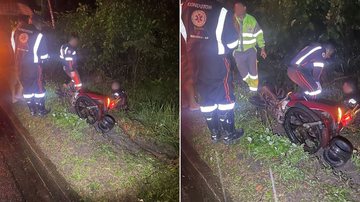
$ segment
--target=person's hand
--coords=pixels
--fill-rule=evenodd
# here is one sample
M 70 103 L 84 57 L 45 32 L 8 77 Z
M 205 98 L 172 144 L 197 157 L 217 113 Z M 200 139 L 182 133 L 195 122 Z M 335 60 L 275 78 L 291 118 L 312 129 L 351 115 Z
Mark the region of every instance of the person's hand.
M 263 48 L 262 47 L 261 52 L 260 54 L 263 59 L 266 59 L 267 55 L 265 48 Z

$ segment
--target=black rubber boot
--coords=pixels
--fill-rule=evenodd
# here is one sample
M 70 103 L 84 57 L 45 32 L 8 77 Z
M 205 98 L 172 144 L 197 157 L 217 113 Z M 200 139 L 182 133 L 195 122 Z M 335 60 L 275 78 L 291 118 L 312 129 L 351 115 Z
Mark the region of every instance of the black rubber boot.
M 210 131 L 211 135 L 211 139 L 213 143 L 216 143 L 220 141 L 221 137 L 221 133 L 219 121 L 217 114 L 217 110 L 210 112 L 203 113 L 206 120 L 206 122 Z
M 220 122 L 225 133 L 224 142 L 227 145 L 233 144 L 237 142 L 243 135 L 244 133 L 243 129 L 236 130 L 235 128 L 234 117 L 234 110 L 227 110 L 225 111 L 219 111 L 220 114 L 219 117 Z
M 44 116 L 46 115 L 51 111 L 47 109 L 45 107 L 45 98 L 36 98 L 36 102 L 37 110 L 38 113 L 36 114 L 39 116 Z
M 30 114 L 33 116 L 37 115 L 36 114 L 36 105 L 34 99 L 35 98 L 27 98 L 25 99 L 28 107 L 30 111 Z

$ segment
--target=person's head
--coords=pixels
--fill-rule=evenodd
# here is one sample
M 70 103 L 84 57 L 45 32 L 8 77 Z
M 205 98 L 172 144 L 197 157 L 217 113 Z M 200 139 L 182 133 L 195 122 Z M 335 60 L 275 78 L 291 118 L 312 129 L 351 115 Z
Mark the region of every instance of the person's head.
M 77 34 L 75 33 L 71 33 L 69 37 L 69 39 L 68 43 L 73 47 L 77 47 L 79 43 L 79 38 Z
M 111 86 L 112 90 L 112 91 L 116 91 L 120 89 L 120 83 L 118 81 L 114 81 Z
M 18 24 L 30 24 L 30 16 L 20 15 L 22 16 L 18 16 L 17 21 Z
M 329 43 L 326 43 L 321 46 L 326 50 L 326 51 L 324 55 L 322 56 L 326 59 L 328 59 L 332 57 L 335 52 L 335 48 L 333 44 Z
M 41 30 L 42 30 L 42 28 L 44 24 L 41 16 L 40 16 L 36 14 L 33 15 L 28 17 L 28 21 L 27 23 L 32 25 L 36 27 L 36 29 Z
M 356 79 L 352 78 L 349 79 L 344 82 L 342 87 L 344 95 L 345 94 L 349 94 L 356 93 L 358 90 L 358 84 Z
M 244 0 L 235 0 L 234 5 L 234 12 L 236 16 L 241 17 L 239 16 L 243 16 L 245 15 L 247 10 L 246 3 Z

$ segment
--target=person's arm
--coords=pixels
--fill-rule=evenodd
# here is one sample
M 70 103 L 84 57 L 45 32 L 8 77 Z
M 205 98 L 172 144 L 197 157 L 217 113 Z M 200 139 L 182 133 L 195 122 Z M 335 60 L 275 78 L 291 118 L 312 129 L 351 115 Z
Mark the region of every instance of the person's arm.
M 43 36 L 40 42 L 39 49 L 39 56 L 41 61 L 43 61 L 49 59 L 49 56 L 46 43 L 46 38 L 47 37 Z
M 254 37 L 256 37 L 257 44 L 258 46 L 261 50 L 261 56 L 265 59 L 267 56 L 265 48 L 265 43 L 263 31 L 260 26 L 258 22 L 256 20 L 256 23 L 253 34 L 254 34 Z
M 180 6 L 180 30 L 181 36 L 185 41 L 186 43 L 187 41 L 187 33 L 186 28 L 183 21 L 182 16 L 182 3 Z
M 226 44 L 227 48 L 231 50 L 231 49 L 235 49 L 238 46 L 239 42 L 238 33 L 235 26 L 234 25 L 234 21 L 233 12 L 229 11 L 228 11 L 225 19 L 223 31 L 223 43 Z
M 41 33 L 37 33 L 36 38 L 33 49 L 34 59 L 34 63 L 40 63 L 44 60 L 48 59 L 49 57 L 47 50 L 45 38 L 43 34 Z

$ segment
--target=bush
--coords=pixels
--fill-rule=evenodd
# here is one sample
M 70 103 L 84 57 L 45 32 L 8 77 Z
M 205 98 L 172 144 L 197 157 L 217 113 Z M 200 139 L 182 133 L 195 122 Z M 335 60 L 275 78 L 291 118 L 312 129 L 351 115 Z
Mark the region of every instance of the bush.
M 285 66 L 279 64 L 287 64 L 297 52 L 307 45 L 313 42 L 317 42 L 332 41 L 336 46 L 337 50 L 337 54 L 333 64 L 336 69 L 348 74 L 355 72 L 360 61 L 359 53 L 360 51 L 360 18 L 357 14 L 360 7 L 360 2 L 355 0 L 341 1 L 343 0 L 305 0 L 301 1 L 283 0 L 257 0 L 249 2 L 248 8 L 249 13 L 254 15 L 258 20 L 264 31 L 267 48 L 271 60 L 278 61 L 279 65 L 273 66 L 270 68 L 280 69 L 285 77 Z M 330 71 L 335 70 L 332 67 Z M 269 64 L 264 63 L 265 66 Z
M 76 12 L 61 14 L 57 23 L 57 33 L 62 41 L 66 41 L 65 36 L 72 32 L 76 32 L 79 34 L 82 44 L 79 51 L 82 57 L 82 69 L 87 72 L 92 72 L 103 71 L 107 76 L 125 81 L 130 82 L 135 86 L 141 83 L 145 80 L 155 81 L 160 79 L 165 81 L 170 80 L 177 80 L 178 76 L 178 16 L 176 12 L 177 8 L 177 3 L 173 0 L 169 2 L 150 0 L 133 1 L 129 0 L 120 1 L 114 0 L 98 0 L 95 8 L 80 4 Z M 177 81 L 169 87 L 175 90 L 178 85 Z M 177 91 L 173 91 L 172 93 L 177 95 Z

